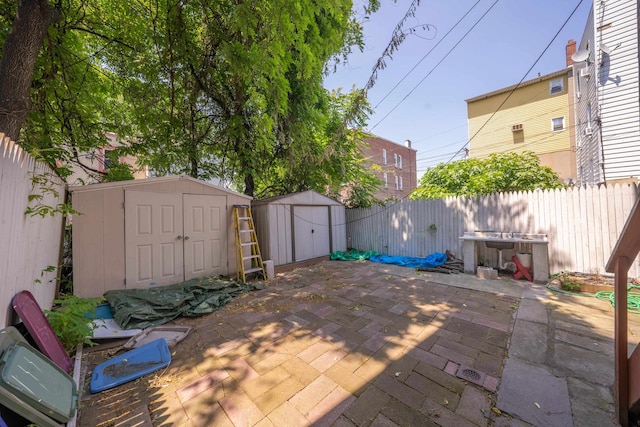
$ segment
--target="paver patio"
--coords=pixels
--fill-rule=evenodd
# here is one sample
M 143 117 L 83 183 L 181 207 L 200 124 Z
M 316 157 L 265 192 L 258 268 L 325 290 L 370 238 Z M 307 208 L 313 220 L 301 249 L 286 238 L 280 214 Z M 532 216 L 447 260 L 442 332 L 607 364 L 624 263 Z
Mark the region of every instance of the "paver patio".
M 243 295 L 212 315 L 191 319 L 179 319 L 174 323 L 194 326 L 192 333 L 172 350 L 173 361 L 167 369 L 96 395 L 84 395 L 78 422 L 79 426 L 302 426 L 307 425 L 364 426 L 509 426 L 541 425 L 559 420 L 565 425 L 614 425 L 610 386 L 613 378 L 613 311 L 607 301 L 553 294 L 542 286 L 509 280 L 480 281 L 469 275 L 418 274 L 412 269 L 368 262 L 326 262 L 280 274 L 262 290 Z M 91 367 L 108 357 L 108 349 L 87 354 L 84 364 L 90 375 Z M 637 319 L 630 318 L 632 329 L 639 332 Z M 545 407 L 548 401 L 554 401 L 560 408 Z M 637 334 L 631 334 L 630 341 L 638 342 Z M 540 379 L 537 386 L 528 374 Z M 550 384 L 561 391 L 545 389 Z

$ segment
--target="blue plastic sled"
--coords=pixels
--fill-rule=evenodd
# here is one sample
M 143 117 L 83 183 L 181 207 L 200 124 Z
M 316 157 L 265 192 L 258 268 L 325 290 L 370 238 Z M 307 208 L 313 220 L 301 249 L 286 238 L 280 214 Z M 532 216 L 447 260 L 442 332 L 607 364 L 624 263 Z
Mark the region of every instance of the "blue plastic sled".
M 163 368 L 169 365 L 171 361 L 171 355 L 166 341 L 163 337 L 115 357 L 96 366 L 93 371 L 90 384 L 90 392 L 95 393 L 103 391 L 133 380 Z

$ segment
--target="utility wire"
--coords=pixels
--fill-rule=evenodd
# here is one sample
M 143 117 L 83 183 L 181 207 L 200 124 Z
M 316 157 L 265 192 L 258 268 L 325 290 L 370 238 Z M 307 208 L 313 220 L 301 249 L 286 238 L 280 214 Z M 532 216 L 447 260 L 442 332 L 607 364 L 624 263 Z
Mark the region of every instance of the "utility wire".
M 446 163 L 450 163 L 462 150 L 466 148 L 469 144 L 482 130 L 495 115 L 505 104 L 537 64 L 570 20 L 583 2 L 585 0 L 580 0 L 571 13 L 541 53 L 520 80 L 513 88 L 498 107 L 484 123 L 465 144 L 462 148 L 457 151 L 455 155 Z
M 478 0 L 456 23 L 426 54 L 394 85 L 383 97 L 374 107 L 374 109 L 378 108 L 383 101 L 414 71 L 439 45 L 440 43 L 444 41 L 447 37 L 468 15 L 480 2 L 482 0 Z
M 541 58 L 558 36 L 575 13 L 584 0 L 580 0 L 577 5 L 554 36 L 550 43 L 545 48 L 521 80 L 511 91 L 507 97 L 499 107 L 495 110 L 491 116 L 475 134 L 451 157 L 447 163 L 449 163 L 464 150 L 471 140 L 479 133 L 506 102 L 511 95 L 519 86 Z M 359 219 L 350 221 L 348 223 L 364 220 L 383 213 L 408 197 L 408 195 L 396 201 L 390 205 L 385 205 L 385 207 L 378 212 L 371 214 Z M 474 28 L 472 27 L 463 37 L 463 39 Z M 446 54 L 448 55 L 457 45 L 457 44 Z M 493 7 L 498 0 L 496 1 L 487 12 Z M 480 21 L 478 20 L 474 26 Z M 483 15 L 480 19 L 481 19 L 485 16 Z M 457 43 L 459 44 L 462 39 Z M 440 64 L 439 62 L 436 67 Z M 380 123 L 379 121 L 376 126 Z M 422 81 L 418 83 L 419 85 Z
M 484 18 L 493 8 L 497 4 L 499 0 L 495 0 L 494 2 L 484 13 L 471 27 L 458 41 L 444 56 L 417 84 L 413 87 L 407 95 L 406 95 L 384 116 L 372 127 L 368 130 L 369 132 L 376 128 L 380 124 L 408 98 L 424 81 L 428 77 L 436 70 L 439 66 L 457 47 L 468 35 Z

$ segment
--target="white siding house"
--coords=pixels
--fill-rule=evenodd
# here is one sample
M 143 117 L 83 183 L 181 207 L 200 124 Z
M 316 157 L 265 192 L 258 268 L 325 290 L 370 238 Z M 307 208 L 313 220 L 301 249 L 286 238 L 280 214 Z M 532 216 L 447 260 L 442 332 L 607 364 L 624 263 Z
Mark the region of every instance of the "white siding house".
M 576 156 L 579 184 L 589 184 L 640 176 L 640 105 L 638 47 L 638 3 L 625 0 L 615 0 L 601 1 L 595 0 L 578 48 L 577 59 L 585 58 L 574 63 L 575 89 Z

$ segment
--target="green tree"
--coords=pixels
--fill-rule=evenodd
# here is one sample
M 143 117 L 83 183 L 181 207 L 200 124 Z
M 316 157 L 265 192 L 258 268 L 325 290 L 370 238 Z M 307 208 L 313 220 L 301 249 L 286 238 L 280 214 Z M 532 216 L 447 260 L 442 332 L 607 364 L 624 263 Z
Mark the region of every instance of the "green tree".
M 355 47 L 362 48 L 362 31 L 352 12 L 352 0 L 330 2 L 275 0 L 238 1 L 168 0 L 162 2 L 111 0 L 60 0 L 54 4 L 43 0 L 11 0 L 0 7 L 0 41 L 3 45 L 0 73 L 0 94 L 19 103 L 0 105 L 0 126 L 11 130 L 10 135 L 35 155 L 53 165 L 81 163 L 81 157 L 106 144 L 105 131 L 120 135 L 125 146 L 119 153 L 135 155 L 160 174 L 181 173 L 204 179 L 216 177 L 235 183 L 237 189 L 251 195 L 310 189 L 337 195 L 342 184 L 361 180 L 359 191 L 365 198 L 372 178 L 363 174 L 356 152 L 358 141 L 347 128 L 364 124 L 366 107 L 362 92 L 353 92 L 350 100 L 352 111 L 346 116 L 341 109 L 347 95 L 334 96 L 322 88 L 323 77 Z M 6 63 L 20 70 L 19 81 L 11 80 Z M 368 1 L 365 16 L 377 10 L 378 0 Z M 118 169 L 104 179 L 118 179 L 127 175 Z M 20 87 L 20 95 L 10 91 Z
M 331 2 L 268 0 L 246 2 L 194 0 L 190 2 L 149 3 L 145 8 L 139 2 L 124 8 L 129 11 L 105 19 L 109 27 L 100 29 L 101 35 L 125 26 L 130 19 L 154 24 L 120 36 L 120 43 L 104 43 L 100 61 L 111 65 L 111 70 L 123 83 L 125 104 L 132 106 L 136 142 L 129 149 L 159 174 L 182 173 L 205 179 L 217 177 L 234 183 L 239 190 L 253 196 L 279 179 L 280 188 L 316 188 L 320 185 L 307 174 L 294 172 L 311 166 L 326 165 L 317 158 L 326 156 L 321 149 L 342 144 L 339 137 L 327 144 L 321 129 L 332 104 L 322 86 L 322 80 L 331 63 L 341 60 L 351 49 L 361 44 L 361 28 L 352 16 L 350 0 Z M 115 33 L 103 39 L 113 40 Z
M 413 199 L 425 199 L 442 198 L 452 196 L 466 196 L 491 194 L 500 192 L 529 191 L 537 189 L 552 189 L 565 187 L 551 168 L 540 165 L 538 157 L 532 152 L 527 151 L 520 154 L 516 153 L 493 154 L 484 159 L 469 159 L 440 164 L 427 170 L 420 180 L 418 187 L 409 195 Z

